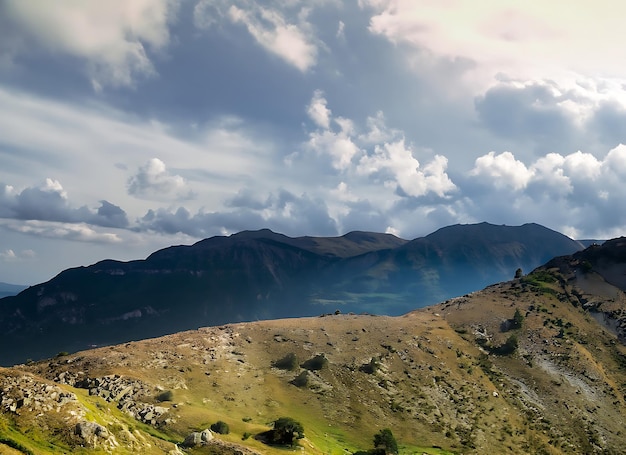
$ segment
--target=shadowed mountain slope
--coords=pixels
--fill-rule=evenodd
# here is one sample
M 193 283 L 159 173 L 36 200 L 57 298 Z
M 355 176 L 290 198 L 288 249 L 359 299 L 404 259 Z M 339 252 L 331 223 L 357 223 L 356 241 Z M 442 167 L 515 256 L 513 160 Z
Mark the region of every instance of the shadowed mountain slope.
M 603 254 L 596 248 L 559 258 L 518 278 L 397 317 L 346 314 L 230 324 L 177 333 L 169 336 L 91 350 L 0 371 L 0 453 L 7 444 L 28 453 L 91 453 L 95 450 L 116 453 L 178 453 L 176 447 L 196 431 L 199 445 L 188 453 L 255 454 L 283 454 L 287 448 L 265 445 L 261 439 L 277 418 L 288 416 L 303 424 L 304 434 L 295 450 L 313 454 L 344 454 L 372 448 L 373 435 L 385 428 L 391 429 L 399 444 L 399 454 L 620 454 L 626 445 L 623 423 L 626 418 L 626 348 L 611 329 L 596 318 L 606 304 L 616 311 L 626 310 L 624 292 L 604 279 L 604 271 L 626 266 L 623 240 L 608 242 Z M 202 443 L 199 433 L 219 420 L 227 423 L 231 431 Z M 591 284 L 603 293 L 591 294 Z
M 617 336 L 622 342 L 626 342 L 626 311 L 625 307 L 626 297 L 624 293 L 626 289 L 626 238 L 622 237 L 607 241 L 600 245 L 596 244 L 572 255 L 554 258 L 547 264 L 546 268 L 558 269 L 561 275 L 567 277 L 567 281 L 575 284 L 574 296 L 579 302 L 594 318 Z
M 426 237 L 408 242 L 387 234 L 356 232 L 333 238 L 298 237 L 292 238 L 266 230 L 246 231 L 226 237 L 213 237 L 189 246 L 176 246 L 157 251 L 144 260 L 125 262 L 106 260 L 90 266 L 65 270 L 49 282 L 31 287 L 18 295 L 0 300 L 0 343 L 14 347 L 0 353 L 0 364 L 8 364 L 86 347 L 151 337 L 206 325 L 274 318 L 307 316 L 336 311 L 396 315 L 512 277 L 517 268 L 530 269 L 555 256 L 571 253 L 581 248 L 580 244 L 556 232 L 535 224 L 517 227 L 499 226 L 482 223 L 477 225 L 458 225 L 442 229 Z
M 324 294 L 326 299 L 335 291 L 333 304 L 357 301 L 361 309 L 373 313 L 397 315 L 415 308 L 480 289 L 487 285 L 512 278 L 518 268 L 526 271 L 531 270 L 556 256 L 572 253 L 583 248 L 581 244 L 557 232 L 536 224 L 527 224 L 520 226 L 500 226 L 487 223 L 469 225 L 456 225 L 443 228 L 425 237 L 413 240 L 393 249 L 378 251 L 351 258 L 331 267 Z
M 12 296 L 17 294 L 23 290 L 27 288 L 27 286 L 11 284 L 2 282 L 0 282 L 0 298 L 8 296 Z

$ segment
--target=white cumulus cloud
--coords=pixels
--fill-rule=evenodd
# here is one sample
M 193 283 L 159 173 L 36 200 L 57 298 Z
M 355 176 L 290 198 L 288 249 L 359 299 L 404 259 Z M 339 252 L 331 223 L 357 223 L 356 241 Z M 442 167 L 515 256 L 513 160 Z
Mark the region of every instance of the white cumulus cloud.
M 327 107 L 327 101 L 324 97 L 322 91 L 316 90 L 307 109 L 307 114 L 315 124 L 321 128 L 325 128 L 326 129 L 330 128 L 331 111 Z
M 597 179 L 601 172 L 602 164 L 594 155 L 578 151 L 574 153 L 567 155 L 563 163 L 563 167 L 567 174 L 573 178 L 583 180 L 593 180 Z
M 4 228 L 17 232 L 38 237 L 50 238 L 92 243 L 119 243 L 123 240 L 117 234 L 103 231 L 85 223 L 67 223 L 32 220 L 21 223 L 10 222 L 2 224 Z M 33 253 L 25 252 L 24 257 L 32 257 Z
M 533 171 L 520 161 L 516 160 L 514 156 L 511 152 L 506 151 L 498 155 L 493 151 L 476 159 L 474 168 L 470 172 L 470 176 L 479 177 L 484 177 L 490 179 L 496 187 L 509 187 L 515 190 L 520 190 L 526 187 L 533 175 Z
M 245 9 L 232 5 L 227 14 L 233 22 L 244 24 L 248 31 L 261 46 L 303 72 L 315 65 L 318 51 L 312 36 L 305 31 L 308 24 L 297 24 L 288 22 L 282 13 L 277 10 L 256 6 L 250 9 Z
M 620 144 L 612 150 L 610 150 L 602 164 L 603 168 L 623 178 L 626 178 L 626 145 Z
M 64 54 L 85 60 L 94 88 L 99 89 L 106 85 L 132 85 L 137 75 L 154 75 L 155 69 L 148 52 L 148 48 L 157 51 L 166 47 L 170 42 L 169 23 L 177 11 L 179 2 L 175 0 L 122 0 L 90 1 L 58 0 L 53 2 L 6 0 L 1 11 L 18 27 L 25 41 L 52 53 Z M 29 52 L 26 47 L 13 52 Z
M 17 256 L 13 250 L 11 249 L 7 249 L 7 250 L 0 252 L 0 258 L 4 261 L 12 261 L 17 260 Z
M 16 253 L 14 249 L 7 249 L 0 252 L 0 260 L 7 262 L 12 262 L 30 260 L 36 258 L 36 253 L 31 249 L 27 249 L 19 251 Z
M 193 193 L 189 190 L 188 185 L 184 178 L 178 175 L 174 175 L 168 171 L 164 162 L 157 158 L 152 158 L 144 165 L 139 168 L 137 173 L 130 178 L 128 182 L 128 193 L 137 197 L 161 199 L 188 199 L 193 197 Z
M 381 173 L 386 184 L 399 189 L 409 196 L 419 197 L 431 192 L 441 197 L 457 188 L 446 173 L 447 163 L 447 158 L 437 155 L 421 169 L 419 161 L 414 157 L 411 147 L 407 147 L 403 138 L 394 142 L 376 146 L 372 155 L 362 157 L 357 168 L 358 173 L 368 175 Z
M 360 0 L 359 5 L 371 14 L 369 28 L 371 33 L 381 36 L 394 43 L 406 44 L 417 49 L 426 49 L 433 54 L 448 59 L 463 58 L 479 63 L 476 67 L 479 71 L 487 71 L 488 79 L 500 72 L 512 71 L 532 78 L 561 76 L 571 70 L 580 74 L 595 75 L 600 67 L 619 77 L 626 77 L 626 71 L 615 53 L 615 47 L 606 43 L 617 43 L 625 38 L 621 20 L 626 12 L 626 5 L 608 0 L 593 2 L 574 2 L 563 0 L 521 3 L 514 0 L 482 0 L 479 7 L 473 0 L 443 1 L 419 0 Z

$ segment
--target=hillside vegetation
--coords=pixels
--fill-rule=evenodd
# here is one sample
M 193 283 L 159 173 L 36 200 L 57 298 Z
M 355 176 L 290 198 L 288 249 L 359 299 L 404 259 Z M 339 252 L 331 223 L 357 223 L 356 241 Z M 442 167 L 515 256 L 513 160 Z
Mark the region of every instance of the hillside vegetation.
M 626 417 L 626 349 L 618 339 L 619 315 L 624 313 L 624 291 L 604 278 L 607 269 L 614 273 L 618 264 L 599 257 L 566 256 L 519 278 L 398 317 L 344 314 L 328 314 L 318 317 L 230 324 L 82 352 L 0 371 L 0 440 L 6 449 L 23 453 L 233 453 L 283 454 L 293 448 L 267 445 L 262 440 L 277 419 L 288 416 L 302 425 L 305 437 L 297 440 L 296 452 L 341 454 L 373 449 L 373 435 L 390 428 L 398 442 L 400 454 L 426 453 L 619 454 L 626 445 L 623 423 Z M 210 442 L 201 440 L 202 432 L 220 420 L 230 428 L 227 434 L 212 433 Z M 200 445 L 185 449 L 182 443 L 192 435 Z

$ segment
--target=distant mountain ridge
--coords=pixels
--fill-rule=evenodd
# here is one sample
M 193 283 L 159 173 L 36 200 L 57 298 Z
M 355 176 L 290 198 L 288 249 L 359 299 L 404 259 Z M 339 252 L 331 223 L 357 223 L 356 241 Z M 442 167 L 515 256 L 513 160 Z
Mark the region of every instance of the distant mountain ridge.
M 557 256 L 569 254 L 582 249 L 581 244 L 557 232 L 536 224 L 513 227 L 481 224 L 447 226 L 425 237 L 407 241 L 388 234 L 353 231 L 341 237 L 290 237 L 267 230 L 241 232 L 227 237 L 219 236 L 202 240 L 191 246 L 174 246 L 157 251 L 144 260 L 124 262 L 107 260 L 89 266 L 65 270 L 50 281 L 28 288 L 16 296 L 0 299 L 0 343 L 15 347 L 0 354 L 0 365 L 87 347 L 151 337 L 197 327 L 232 322 L 316 315 L 333 311 L 398 315 L 445 299 L 477 290 L 489 284 L 512 278 L 517 268 L 530 270 Z
M 12 284 L 3 282 L 0 282 L 0 298 L 8 296 L 16 295 L 17 294 L 23 290 L 27 288 L 27 286 L 21 285 Z

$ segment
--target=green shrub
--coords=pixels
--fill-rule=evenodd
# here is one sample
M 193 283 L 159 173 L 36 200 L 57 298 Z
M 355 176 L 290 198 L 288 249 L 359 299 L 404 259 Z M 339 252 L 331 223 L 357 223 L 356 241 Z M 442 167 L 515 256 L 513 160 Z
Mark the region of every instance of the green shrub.
M 511 355 L 517 350 L 518 346 L 518 340 L 517 336 L 513 334 L 513 335 L 509 336 L 505 343 L 502 345 L 492 349 L 492 353 L 499 355 Z
M 384 453 L 398 454 L 398 449 L 397 442 L 390 429 L 387 428 L 380 431 L 374 437 L 374 443 L 375 449 L 384 449 Z
M 25 454 L 30 455 L 34 455 L 34 452 L 24 446 L 20 443 L 9 438 L 6 438 L 2 436 L 0 436 L 0 444 L 3 444 Z
M 216 433 L 221 434 L 227 434 L 230 432 L 228 424 L 222 421 L 216 421 L 218 422 L 214 423 L 210 426 L 210 430 Z
M 291 371 L 295 371 L 298 367 L 298 362 L 295 353 L 289 353 L 284 357 L 272 363 L 272 366 L 279 369 Z
M 307 386 L 308 384 L 308 371 L 304 370 L 306 371 L 303 371 L 293 379 L 293 380 L 289 382 L 297 387 L 298 387 L 302 388 Z
M 297 440 L 304 438 L 304 429 L 300 422 L 298 422 L 292 418 L 288 417 L 282 417 L 273 422 L 273 429 L 271 435 L 271 441 L 276 444 L 287 444 L 292 446 L 295 445 Z
M 512 320 L 512 326 L 514 329 L 521 328 L 524 318 L 519 309 L 516 309 Z
M 155 397 L 158 402 L 171 401 L 173 400 L 173 393 L 171 390 L 167 390 L 162 392 Z
M 520 329 L 522 326 L 524 319 L 524 317 L 519 309 L 516 309 L 513 318 L 503 321 L 500 328 L 502 332 L 507 332 L 505 331 Z
M 379 368 L 379 362 L 377 358 L 373 357 L 372 357 L 369 363 L 361 365 L 360 370 L 361 371 L 368 374 L 374 374 Z
M 323 354 L 320 354 L 304 362 L 301 367 L 312 371 L 319 370 L 323 369 L 325 365 L 327 365 L 328 361 Z

